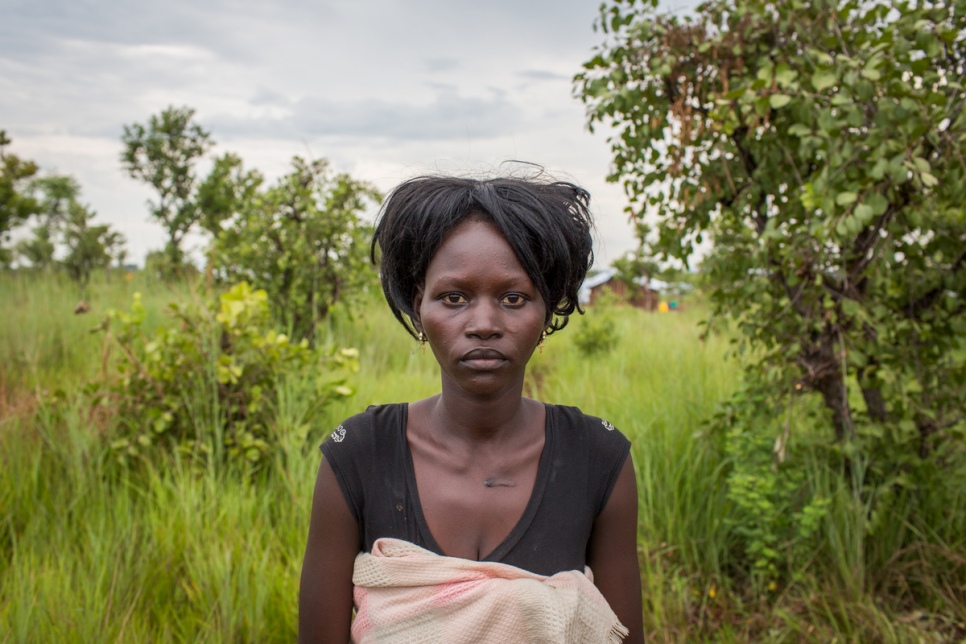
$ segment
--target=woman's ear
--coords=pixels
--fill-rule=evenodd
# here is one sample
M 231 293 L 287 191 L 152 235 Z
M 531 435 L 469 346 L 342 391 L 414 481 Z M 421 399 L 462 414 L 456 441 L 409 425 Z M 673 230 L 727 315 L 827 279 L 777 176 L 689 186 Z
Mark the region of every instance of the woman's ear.
M 420 316 L 420 311 L 424 290 L 422 286 L 418 286 L 413 301 L 413 309 L 412 322 L 415 329 L 418 333 L 423 331 Z

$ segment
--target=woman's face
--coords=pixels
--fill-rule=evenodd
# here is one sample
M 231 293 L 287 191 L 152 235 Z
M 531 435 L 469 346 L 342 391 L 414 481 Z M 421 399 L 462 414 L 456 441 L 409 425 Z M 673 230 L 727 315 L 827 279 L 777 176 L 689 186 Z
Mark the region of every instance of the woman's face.
M 418 315 L 417 323 L 425 335 L 441 368 L 444 387 L 455 385 L 466 392 L 482 395 L 495 394 L 522 384 L 526 365 L 539 341 L 546 322 L 547 306 L 498 228 L 489 222 L 471 220 L 458 225 L 442 243 L 428 266 L 424 284 L 415 297 L 414 308 Z

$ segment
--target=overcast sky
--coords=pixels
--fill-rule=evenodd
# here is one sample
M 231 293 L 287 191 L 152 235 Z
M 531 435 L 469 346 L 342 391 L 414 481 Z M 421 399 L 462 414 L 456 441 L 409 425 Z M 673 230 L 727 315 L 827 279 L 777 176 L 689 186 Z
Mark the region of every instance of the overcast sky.
M 583 105 L 572 96 L 572 78 L 603 37 L 592 30 L 598 0 L 491 0 L 483 4 L 449 0 L 277 0 L 269 3 L 250 0 L 0 0 L 0 125 L 14 141 L 9 151 L 39 163 L 45 171 L 74 175 L 83 187 L 82 200 L 126 236 L 131 258 L 140 264 L 146 251 L 163 246 L 162 228 L 150 222 L 145 202 L 153 193 L 124 174 L 118 161 L 123 124 L 143 122 L 169 105 L 195 107 L 197 121 L 212 133 L 216 153 L 234 151 L 273 180 L 285 172 L 293 155 L 329 158 L 336 167 L 387 191 L 404 179 L 427 172 L 471 173 L 498 170 L 502 162 L 515 159 L 539 163 L 560 177 L 576 181 L 591 191 L 598 223 L 598 265 L 603 267 L 635 245 L 620 187 L 605 183 L 610 157 L 605 137 L 586 132 Z

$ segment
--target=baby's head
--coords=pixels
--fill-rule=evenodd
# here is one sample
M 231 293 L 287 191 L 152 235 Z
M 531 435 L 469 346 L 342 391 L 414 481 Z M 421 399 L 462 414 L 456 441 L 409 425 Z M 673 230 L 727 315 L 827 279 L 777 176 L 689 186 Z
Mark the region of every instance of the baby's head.
M 547 305 L 546 323 L 549 332 L 563 328 L 574 311 L 579 311 L 578 290 L 593 261 L 592 218 L 589 211 L 589 194 L 578 186 L 564 182 L 544 182 L 532 179 L 500 178 L 482 180 L 427 176 L 409 180 L 394 189 L 382 206 L 371 249 L 372 259 L 377 262 L 377 245 L 381 252 L 380 271 L 384 292 L 395 317 L 416 337 L 413 325 L 415 297 L 425 278 L 430 262 L 445 239 L 458 225 L 470 220 L 491 221 L 501 232 Z

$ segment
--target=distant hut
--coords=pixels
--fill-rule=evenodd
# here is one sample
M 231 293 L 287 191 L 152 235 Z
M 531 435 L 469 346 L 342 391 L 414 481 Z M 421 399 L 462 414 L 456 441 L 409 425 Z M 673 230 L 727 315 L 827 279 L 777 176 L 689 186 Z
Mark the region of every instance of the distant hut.
M 649 280 L 645 277 L 635 279 L 636 287 L 629 300 L 632 305 L 648 311 L 653 311 L 657 310 L 660 299 L 660 293 L 654 280 Z
M 605 291 L 612 293 L 636 307 L 650 311 L 656 310 L 659 302 L 659 292 L 648 282 L 647 278 L 639 278 L 630 284 L 623 280 L 617 279 L 619 273 L 616 269 L 608 268 L 585 279 L 579 292 L 580 304 L 592 306 Z

